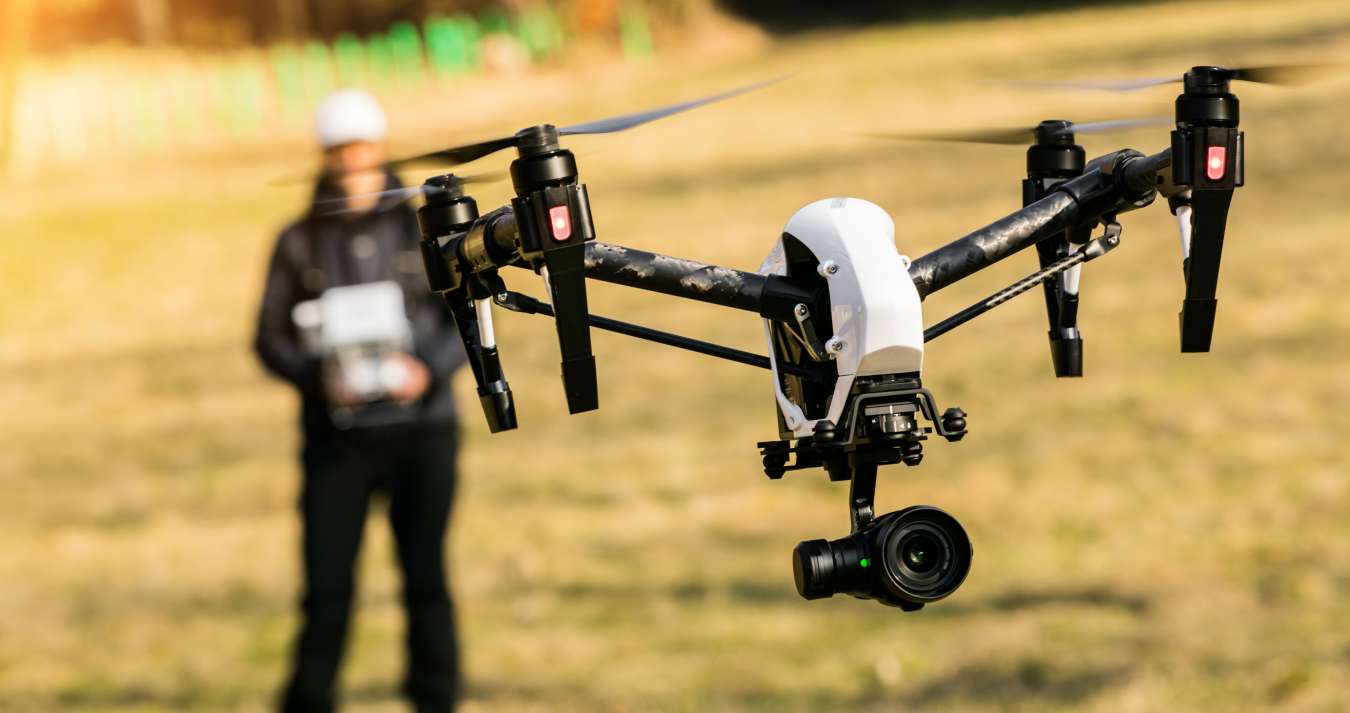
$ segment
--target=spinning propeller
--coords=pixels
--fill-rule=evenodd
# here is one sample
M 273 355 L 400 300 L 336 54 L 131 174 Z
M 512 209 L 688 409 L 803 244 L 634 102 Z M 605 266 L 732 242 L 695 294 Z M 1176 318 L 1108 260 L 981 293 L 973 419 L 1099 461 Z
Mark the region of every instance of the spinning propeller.
M 558 136 L 616 133 L 669 116 L 727 99 L 780 82 L 787 77 L 779 77 L 704 97 L 640 112 L 631 113 L 558 128 L 547 124 L 526 128 L 512 135 L 396 159 L 355 170 L 371 170 L 377 168 L 390 171 L 398 171 L 420 167 L 448 167 L 467 163 L 507 148 L 519 148 L 539 144 L 542 139 L 545 144 L 555 143 Z M 283 185 L 314 180 L 318 177 L 313 171 L 281 177 L 272 181 L 272 185 Z M 417 194 L 411 191 L 407 197 Z
M 1075 134 L 1105 133 L 1145 126 L 1165 125 L 1171 122 L 1165 116 L 1080 123 L 1064 120 L 1044 121 L 1034 126 L 977 128 L 968 130 L 908 133 L 876 133 L 868 135 L 877 138 L 907 140 L 1008 145 L 1025 145 L 1065 138 L 1071 144 Z
M 1271 85 L 1294 86 L 1314 81 L 1340 65 L 1333 63 L 1310 63 L 1304 64 L 1271 65 L 1236 68 L 1209 67 L 1212 76 L 1228 81 L 1238 80 Z M 1012 83 L 1018 86 L 1053 89 L 1082 89 L 1106 91 L 1133 91 L 1151 87 L 1184 82 L 1184 77 L 1170 76 L 1166 77 L 1138 78 L 1121 80 L 1020 81 Z
M 451 198 L 463 195 L 463 185 L 496 182 L 506 179 L 507 174 L 503 172 L 486 172 L 466 175 L 450 174 L 431 178 L 421 185 L 404 187 L 346 197 L 322 199 L 314 201 L 314 205 L 319 208 L 327 207 L 327 210 L 321 210 L 321 215 L 345 215 L 356 211 L 343 207 L 352 199 L 376 198 L 377 202 L 389 199 L 405 200 L 418 196 L 429 198 L 444 194 Z
M 780 77 L 693 100 L 639 112 L 556 128 L 549 125 L 540 125 L 550 129 L 558 136 L 616 133 L 669 116 L 730 98 L 783 81 Z M 449 166 L 467 163 L 507 148 L 527 146 L 537 138 L 539 127 L 530 127 L 512 135 L 392 160 L 383 165 L 393 171 L 424 165 Z

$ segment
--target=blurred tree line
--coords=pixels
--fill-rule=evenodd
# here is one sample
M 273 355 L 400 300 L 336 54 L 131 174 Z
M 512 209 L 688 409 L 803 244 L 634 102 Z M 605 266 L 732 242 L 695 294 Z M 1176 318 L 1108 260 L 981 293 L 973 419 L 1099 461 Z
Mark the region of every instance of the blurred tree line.
M 476 15 L 494 10 L 513 15 L 545 4 L 570 19 L 571 28 L 581 34 L 613 29 L 623 5 L 640 4 L 667 19 L 675 19 L 712 6 L 712 0 L 388 0 L 40 0 L 34 9 L 33 48 L 38 51 L 67 48 L 90 43 L 117 42 L 149 45 L 168 44 L 208 47 L 227 47 L 314 39 L 331 40 L 344 32 L 365 35 L 382 31 L 398 21 L 420 23 L 430 17 L 465 13 Z
M 675 23 L 717 8 L 774 30 L 789 30 L 829 24 L 853 24 L 880 21 L 898 21 L 937 15 L 974 15 L 1032 11 L 1044 4 L 1001 0 L 843 0 L 835 2 L 820 0 L 41 0 L 34 3 L 33 48 L 41 51 L 101 42 L 182 45 L 219 48 L 313 39 L 330 40 L 343 33 L 365 34 L 380 32 L 399 20 L 421 23 L 429 17 L 498 11 L 513 15 L 545 4 L 570 20 L 571 29 L 582 35 L 611 30 L 623 6 L 640 5 L 657 21 Z M 1083 4 L 1088 0 L 1069 0 L 1057 4 Z M 5 0 L 4 4 L 21 3 L 25 0 Z
M 610 57 L 643 62 L 655 53 L 651 16 L 665 8 L 711 6 L 708 0 L 304 0 L 0 0 L 0 173 L 62 162 L 78 163 L 106 156 L 164 155 L 186 148 L 253 142 L 308 126 L 310 111 L 324 93 L 338 86 L 360 86 L 387 98 L 423 95 L 442 90 L 444 82 L 480 73 L 513 73 L 554 58 L 575 44 L 608 51 Z M 666 11 L 662 20 L 679 16 Z
M 854 26 L 880 22 L 903 22 L 915 20 L 958 19 L 1008 15 L 1029 14 L 1048 11 L 1061 11 L 1077 6 L 1102 4 L 1102 0 L 1057 0 L 1050 2 L 1030 0 L 715 0 L 719 9 L 748 20 L 774 32 L 790 32 L 830 26 Z M 1125 0 L 1112 0 L 1119 5 Z

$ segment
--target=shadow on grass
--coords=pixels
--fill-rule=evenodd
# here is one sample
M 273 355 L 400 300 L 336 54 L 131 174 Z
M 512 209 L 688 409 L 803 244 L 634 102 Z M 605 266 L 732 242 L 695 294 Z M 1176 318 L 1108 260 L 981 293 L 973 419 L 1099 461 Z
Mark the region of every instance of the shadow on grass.
M 697 605 L 716 600 L 729 600 L 738 604 L 762 606 L 806 606 L 785 574 L 783 579 L 730 579 L 726 581 L 700 581 L 693 579 L 657 585 L 609 582 L 568 582 L 551 588 L 559 599 L 577 605 L 613 606 L 664 600 L 683 605 Z M 1123 613 L 1135 618 L 1147 616 L 1155 603 L 1151 598 L 1105 586 L 1083 586 L 1013 590 L 982 598 L 963 598 L 959 592 L 951 600 L 932 603 L 915 616 L 926 618 L 962 618 L 982 616 L 986 614 L 1015 614 L 1033 610 L 1074 608 Z
M 339 698 L 341 702 L 347 703 L 379 704 L 399 701 L 404 699 L 404 695 L 400 686 L 392 682 L 373 683 L 373 682 L 347 688 L 341 692 Z
M 913 688 L 892 691 L 872 683 L 852 692 L 823 686 L 787 693 L 780 691 L 744 692 L 728 695 L 711 694 L 697 702 L 696 709 L 781 712 L 786 711 L 890 711 L 939 709 L 960 710 L 968 708 L 1008 710 L 1040 710 L 1046 707 L 1076 708 L 1126 682 L 1132 676 L 1132 667 L 1124 665 L 1084 665 L 1071 668 L 1036 659 L 1023 659 L 1014 661 L 980 662 L 959 668 L 947 675 L 928 679 Z
M 1142 616 L 1148 613 L 1154 604 L 1150 598 L 1136 593 L 1118 591 L 1103 585 L 1062 588 L 1049 587 L 1012 590 L 981 599 L 969 600 L 960 598 L 959 592 L 952 601 L 942 602 L 932 605 L 932 613 L 947 616 L 962 616 L 985 613 L 1010 613 L 1044 607 L 1086 607 L 1106 609 L 1119 609 L 1136 616 Z
M 724 595 L 730 598 L 760 604 L 777 604 L 801 601 L 790 583 L 753 580 L 734 580 L 722 582 L 707 582 L 695 580 L 688 580 L 665 586 L 647 586 L 589 582 L 577 582 L 560 585 L 554 590 L 561 598 L 585 601 L 608 602 L 622 602 L 655 597 L 664 598 L 683 603 L 702 601 L 716 595 Z
M 959 668 L 949 674 L 931 680 L 903 696 L 913 706 L 963 703 L 1007 703 L 1014 700 L 1023 703 L 1037 702 L 1059 705 L 1075 705 L 1086 701 L 1128 680 L 1134 668 L 1124 664 L 1088 665 L 1069 667 L 1036 658 L 1023 658 L 1012 661 L 979 662 Z
M 13 710 L 49 710 L 53 708 L 60 710 L 157 709 L 180 711 L 204 708 L 213 709 L 236 709 L 265 700 L 254 693 L 240 688 L 223 687 L 218 684 L 176 686 L 165 689 L 144 685 L 116 686 L 106 682 L 92 681 L 73 684 L 59 691 L 54 700 L 41 704 L 37 701 L 29 701 L 31 708 L 23 701 L 5 701 L 17 705 Z
M 766 581 L 755 579 L 736 579 L 727 581 L 710 582 L 687 580 L 663 586 L 601 582 L 574 582 L 560 585 L 553 590 L 560 598 L 582 602 L 613 603 L 663 597 L 684 604 L 719 596 L 754 604 L 775 604 L 794 605 L 803 602 L 789 581 Z M 1136 593 L 1119 591 L 1104 585 L 1061 588 L 1050 587 L 1013 590 L 982 598 L 963 598 L 959 592 L 951 599 L 929 605 L 923 612 L 924 616 L 947 617 L 965 617 L 992 613 L 1007 614 L 1041 608 L 1071 607 L 1119 610 L 1136 617 L 1146 616 L 1153 607 L 1153 599 Z
M 521 674 L 508 679 L 468 680 L 460 694 L 460 703 L 471 702 L 489 710 L 521 705 L 540 710 L 574 710 L 597 711 L 626 707 L 619 706 L 586 681 L 544 684 L 531 682 L 528 675 Z
M 219 683 L 174 686 L 163 689 L 141 685 L 118 687 L 96 681 L 72 686 L 59 693 L 54 703 L 60 710 L 159 709 L 181 711 L 199 709 L 235 709 L 258 706 L 270 709 L 280 699 L 280 690 L 247 690 L 237 687 L 223 686 Z M 399 687 L 392 683 L 372 683 L 341 690 L 338 697 L 341 702 L 348 703 L 379 704 L 401 700 L 403 696 Z

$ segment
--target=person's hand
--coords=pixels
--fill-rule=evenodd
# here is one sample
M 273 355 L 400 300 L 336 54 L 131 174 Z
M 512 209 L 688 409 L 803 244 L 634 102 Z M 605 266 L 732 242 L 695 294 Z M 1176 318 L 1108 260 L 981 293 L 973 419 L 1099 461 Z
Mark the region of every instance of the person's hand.
M 386 361 L 392 361 L 406 371 L 406 376 L 398 386 L 390 390 L 389 394 L 392 399 L 405 405 L 417 400 L 425 393 L 430 384 L 430 372 L 422 361 L 407 353 L 398 352 L 385 357 Z
M 324 365 L 322 372 L 322 382 L 329 403 L 336 406 L 352 406 L 360 402 L 359 396 L 348 388 L 338 365 L 334 363 L 329 363 Z

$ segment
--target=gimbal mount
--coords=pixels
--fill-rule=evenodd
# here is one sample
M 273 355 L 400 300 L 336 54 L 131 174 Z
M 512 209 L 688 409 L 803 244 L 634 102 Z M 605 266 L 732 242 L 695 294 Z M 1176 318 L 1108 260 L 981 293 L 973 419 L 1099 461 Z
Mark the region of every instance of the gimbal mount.
M 920 379 L 924 343 L 1019 294 L 1044 284 L 1056 374 L 1081 375 L 1082 343 L 1077 330 L 1078 270 L 1120 243 L 1119 215 L 1150 204 L 1161 189 L 1182 224 L 1187 292 L 1180 319 L 1183 351 L 1206 351 L 1210 343 L 1219 256 L 1231 192 L 1242 183 L 1242 134 L 1237 129 L 1237 99 L 1228 90 L 1228 70 L 1199 66 L 1186 74 L 1170 148 L 1150 156 L 1126 148 L 1088 161 L 1066 125 L 1043 123 L 1029 154 L 1022 209 L 912 261 L 896 251 L 891 220 L 880 208 L 859 199 L 833 198 L 807 205 L 789 221 L 761 270 L 748 272 L 597 241 L 586 186 L 579 182 L 576 158 L 559 139 L 613 121 L 560 129 L 546 123 L 490 142 L 437 153 L 458 162 L 513 146 L 518 154 L 510 168 L 515 195 L 510 204 L 482 215 L 452 175 L 429 178 L 426 203 L 418 212 L 429 287 L 444 296 L 459 325 L 489 428 L 496 432 L 517 427 L 512 393 L 502 370 L 492 322 L 492 306 L 555 318 L 568 411 L 577 413 L 598 408 L 597 378 L 588 329 L 595 327 L 772 370 L 780 438 L 759 443 L 766 476 L 777 480 L 789 471 L 822 466 L 832 481 L 849 481 L 850 535 L 835 541 L 803 541 L 794 552 L 794 571 L 799 592 L 808 599 L 846 593 L 911 610 L 945 597 L 962 584 L 970 565 L 971 545 L 959 523 L 941 510 L 921 505 L 878 517 L 872 512 L 877 468 L 896 463 L 917 466 L 932 432 L 954 443 L 967 435 L 967 413 L 956 407 L 942 411 Z M 770 351 L 767 357 L 594 315 L 588 309 L 585 282 L 588 278 L 755 313 L 762 318 Z M 922 328 L 922 298 L 1034 244 L 1041 269 L 926 330 Z M 504 267 L 528 268 L 545 278 L 548 304 L 510 290 L 499 272 Z M 626 128 L 672 110 L 624 117 Z

